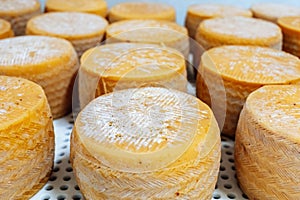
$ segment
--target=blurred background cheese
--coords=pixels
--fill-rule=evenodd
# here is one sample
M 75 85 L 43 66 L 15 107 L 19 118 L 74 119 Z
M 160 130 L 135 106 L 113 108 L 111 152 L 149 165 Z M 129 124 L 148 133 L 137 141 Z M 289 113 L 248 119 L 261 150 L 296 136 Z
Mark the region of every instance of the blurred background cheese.
M 246 99 L 249 94 L 264 85 L 282 84 L 300 84 L 300 60 L 296 57 L 290 54 L 270 48 L 250 46 L 224 46 L 211 49 L 207 51 L 202 55 L 201 62 L 197 79 L 197 96 L 202 100 L 211 106 L 220 126 L 223 119 L 225 119 L 224 127 L 221 127 L 223 134 L 230 136 L 234 136 L 240 112 Z M 221 111 L 225 106 L 226 112 L 226 117 Z
M 44 92 L 40 86 L 30 81 L 20 78 L 4 76 L 0 76 L 0 165 L 0 199 L 28 199 L 39 190 L 47 181 L 52 169 L 54 154 L 54 137 L 52 119 L 49 106 Z
M 10 22 L 10 23 L 15 34 L 16 35 L 24 35 L 25 33 L 26 24 L 29 19 L 41 13 L 40 2 L 37 0 L 0 0 L 0 18 L 4 19 Z
M 250 199 L 299 199 L 300 189 L 300 153 L 300 95 L 300 85 L 294 85 L 292 86 L 265 86 L 250 94 L 241 113 L 236 135 L 235 154 L 235 161 L 238 179 L 243 190 L 247 194 Z
M 41 35 L 52 36 L 66 39 L 70 41 L 73 45 L 79 57 L 81 56 L 83 52 L 90 48 L 94 47 L 99 44 L 102 40 L 108 23 L 105 19 L 99 16 L 91 14 L 86 13 L 74 12 L 53 12 L 51 13 L 47 13 L 33 18 L 28 22 L 26 30 L 26 34 L 31 35 Z
M 78 60 L 77 55 L 72 45 L 67 40 L 52 37 L 40 36 L 21 36 L 18 37 L 0 40 L 0 75 L 16 76 L 25 78 L 37 83 L 42 86 L 48 99 L 53 116 L 55 118 L 62 116 L 70 112 L 73 82 L 74 77 L 78 68 Z
M 76 119 L 71 141 L 71 162 L 73 166 L 77 182 L 83 194 L 86 199 L 211 199 L 217 179 L 220 157 L 220 136 L 218 126 L 212 112 L 207 105 L 190 95 L 174 90 L 146 87 L 147 88 L 130 89 L 119 91 L 98 97 L 85 107 Z
M 1 19 L 0 20 L 0 39 L 8 38 L 9 37 L 13 37 L 14 35 L 14 33 L 9 22 L 5 20 Z

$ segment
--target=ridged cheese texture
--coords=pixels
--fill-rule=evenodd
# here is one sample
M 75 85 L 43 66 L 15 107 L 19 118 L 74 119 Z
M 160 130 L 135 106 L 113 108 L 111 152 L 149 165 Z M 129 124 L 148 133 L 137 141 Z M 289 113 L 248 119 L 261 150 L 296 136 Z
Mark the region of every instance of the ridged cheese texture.
M 60 12 L 72 12 L 70 11 L 79 12 L 84 12 L 98 15 L 104 17 L 107 15 L 107 4 L 105 0 L 62 0 L 64 1 L 58 0 L 47 0 L 46 3 L 46 11 L 49 12 L 53 11 Z
M 235 160 L 238 180 L 243 190 L 250 199 L 298 199 L 300 191 L 300 166 L 300 108 L 300 85 L 280 86 L 266 86 L 261 88 L 250 94 L 241 113 L 236 136 L 235 153 Z
M 254 17 L 259 18 L 276 23 L 277 23 L 277 20 L 282 17 L 293 16 L 299 16 L 300 14 L 300 7 L 279 3 L 257 3 L 252 6 L 251 9 L 253 13 Z
M 224 46 L 222 47 L 217 47 L 209 50 L 203 54 L 197 79 L 197 96 L 205 102 L 214 107 L 213 110 L 220 125 L 222 126 L 221 122 L 225 119 L 225 121 L 222 132 L 227 135 L 234 136 L 239 115 L 245 101 L 248 95 L 255 90 L 264 85 L 285 84 L 300 84 L 300 60 L 296 57 L 285 52 L 263 47 L 247 46 Z M 221 113 L 220 110 L 226 108 L 226 113 Z
M 10 23 L 15 34 L 16 35 L 24 35 L 27 21 L 32 17 L 37 15 L 41 12 L 40 8 L 40 4 L 38 0 L 0 0 L 0 18 L 4 19 L 10 22 Z
M 181 52 L 187 57 L 189 52 L 189 40 L 188 36 L 187 29 L 173 22 L 157 20 L 126 20 L 122 21 L 116 22 L 108 26 L 106 33 L 107 35 L 106 43 L 121 42 L 129 42 L 146 43 L 164 45 L 169 47 L 174 48 Z
M 71 160 L 77 181 L 81 190 L 86 198 L 109 199 L 210 199 L 217 179 L 220 155 L 220 135 L 216 121 L 209 107 L 191 95 L 174 90 L 163 88 L 146 87 L 135 89 L 128 89 L 111 93 L 97 98 L 85 107 L 77 117 L 71 140 Z
M 185 65 L 185 59 L 181 53 L 173 49 L 157 45 L 134 43 L 115 43 L 99 46 L 89 50 L 84 53 L 81 59 L 81 67 L 79 71 L 79 94 L 81 107 L 84 106 L 97 96 L 117 90 L 128 88 L 132 88 L 148 86 L 159 86 L 176 89 L 186 92 L 187 83 Z
M 109 22 L 114 22 L 122 20 L 139 19 L 151 19 L 160 20 L 175 21 L 176 19 L 176 13 L 175 8 L 170 5 L 162 3 L 146 2 L 123 2 L 125 3 L 121 3 L 117 4 L 110 9 L 108 16 Z
M 201 23 L 200 24 L 197 30 L 196 37 L 197 42 L 202 45 L 204 49 L 209 49 L 213 47 L 225 45 L 249 45 L 270 47 L 276 49 L 281 50 L 282 46 L 282 34 L 280 28 L 275 24 L 263 20 L 244 17 L 234 16 L 235 17 L 215 18 L 206 20 Z
M 54 118 L 62 116 L 70 111 L 71 105 L 71 99 L 73 80 L 78 67 L 78 60 L 77 55 L 72 45 L 67 40 L 52 37 L 40 36 L 22 36 L 18 37 L 0 40 L 0 75 L 16 76 L 25 78 L 37 83 L 43 87 L 47 96 L 51 109 Z
M 0 20 L 0 39 L 8 38 L 9 37 L 13 37 L 14 35 L 13 31 L 12 31 L 10 23 L 8 21 L 1 19 Z
M 54 138 L 52 118 L 47 100 L 43 90 L 40 86 L 30 81 L 20 78 L 4 76 L 0 76 L 0 156 L 0 199 L 28 199 L 40 189 L 47 181 L 50 175 L 52 169 L 54 156 Z
M 73 45 L 79 56 L 81 56 L 83 52 L 90 48 L 94 47 L 101 42 L 105 33 L 106 27 L 108 26 L 108 22 L 103 18 L 99 16 L 91 14 L 86 13 L 74 12 L 54 12 L 50 13 L 47 13 L 33 18 L 27 23 L 26 34 L 31 35 L 41 35 L 52 36 L 66 39 L 70 41 Z
M 300 43 L 299 39 L 300 29 L 300 13 L 299 16 L 289 17 L 282 17 L 278 19 L 278 25 L 281 27 L 283 35 L 283 50 L 299 57 L 300 57 Z
M 230 5 L 216 4 L 209 3 L 211 4 L 207 4 L 201 3 L 203 4 L 194 4 L 189 6 L 187 12 L 186 18 L 185 20 L 185 24 L 189 32 L 189 35 L 193 38 L 195 38 L 196 30 L 199 25 L 203 20 L 213 18 L 220 17 L 237 16 L 252 17 L 252 12 L 248 10 L 234 6 Z

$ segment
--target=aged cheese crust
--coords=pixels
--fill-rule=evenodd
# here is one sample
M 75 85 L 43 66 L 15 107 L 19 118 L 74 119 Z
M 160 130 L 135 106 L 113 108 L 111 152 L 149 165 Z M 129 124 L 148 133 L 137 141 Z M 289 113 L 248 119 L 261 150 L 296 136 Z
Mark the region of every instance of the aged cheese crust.
M 12 37 L 14 36 L 14 32 L 12 31 L 10 23 L 8 21 L 1 19 L 0 20 L 0 39 L 9 38 L 7 37 Z

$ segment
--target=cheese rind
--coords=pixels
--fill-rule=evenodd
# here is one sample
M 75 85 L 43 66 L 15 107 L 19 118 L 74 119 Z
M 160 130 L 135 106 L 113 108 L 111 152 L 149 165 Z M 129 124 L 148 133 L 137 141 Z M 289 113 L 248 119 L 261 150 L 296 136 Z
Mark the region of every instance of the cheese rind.
M 10 23 L 8 21 L 1 19 L 0 20 L 0 39 L 9 38 L 7 37 L 12 37 L 14 36 L 14 32 L 12 31 Z

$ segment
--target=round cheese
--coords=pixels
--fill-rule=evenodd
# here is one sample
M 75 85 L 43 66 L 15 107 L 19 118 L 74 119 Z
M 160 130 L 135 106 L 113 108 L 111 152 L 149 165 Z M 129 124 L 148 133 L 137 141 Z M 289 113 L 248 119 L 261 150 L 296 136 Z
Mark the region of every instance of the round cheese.
M 209 107 L 191 95 L 174 90 L 159 88 L 145 87 L 147 88 L 129 89 L 115 92 L 96 98 L 81 111 L 76 120 L 71 139 L 71 160 L 78 183 L 80 188 L 86 198 L 109 199 L 211 199 L 217 178 L 220 155 L 220 135 L 216 121 Z
M 125 3 L 121 3 L 117 4 L 110 9 L 108 16 L 108 18 L 111 23 L 114 22 L 122 20 L 139 19 L 151 19 L 160 20 L 175 21 L 176 19 L 176 13 L 175 8 L 167 4 L 162 3 L 146 2 L 123 2 Z
M 81 107 L 85 106 L 89 102 L 96 97 L 115 90 L 148 86 L 159 86 L 176 89 L 186 92 L 187 82 L 185 64 L 185 59 L 181 53 L 173 49 L 156 45 L 135 43 L 116 43 L 104 45 L 91 49 L 84 53 L 81 59 L 81 67 L 79 73 L 79 95 Z
M 12 31 L 10 23 L 8 21 L 1 19 L 0 20 L 0 39 L 9 38 L 7 37 L 12 37 L 14 36 L 14 32 Z
M 208 49 L 213 47 L 225 45 L 250 45 L 270 47 L 276 49 L 281 50 L 282 42 L 282 34 L 280 28 L 276 25 L 272 23 L 257 19 L 235 16 L 237 17 L 230 17 L 209 19 L 202 22 L 197 29 L 196 38 L 200 45 L 202 45 L 204 49 Z
M 67 39 L 72 43 L 74 47 L 77 52 L 78 56 L 81 56 L 83 52 L 90 48 L 94 47 L 102 41 L 108 22 L 103 18 L 99 16 L 91 14 L 86 13 L 72 12 L 53 12 L 51 13 L 47 13 L 33 18 L 28 22 L 26 30 L 26 34 L 31 35 L 41 35 L 52 36 Z
M 23 36 L 0 40 L 0 75 L 16 76 L 25 78 L 37 83 L 43 87 L 47 96 L 54 119 L 68 113 L 71 108 L 71 100 L 73 80 L 78 67 L 78 59 L 73 47 L 68 41 L 61 39 L 52 37 L 40 36 Z
M 197 96 L 202 100 L 212 106 L 212 107 L 223 133 L 229 136 L 234 136 L 240 112 L 248 95 L 255 90 L 264 85 L 278 84 L 282 85 L 295 84 L 300 84 L 300 60 L 296 57 L 290 54 L 269 48 L 250 46 L 225 46 L 221 47 L 217 47 L 209 50 L 202 55 L 200 67 L 197 79 Z
M 291 85 L 289 86 L 265 86 L 250 94 L 241 113 L 236 135 L 235 154 L 235 161 L 238 180 L 243 190 L 250 199 L 295 199 L 299 198 L 300 172 L 300 115 L 300 85 Z
M 218 4 L 193 4 L 195 5 L 190 5 L 188 8 L 186 17 L 185 24 L 188 30 L 190 37 L 195 38 L 196 30 L 199 25 L 203 20 L 213 18 L 220 17 L 237 16 L 252 17 L 252 12 L 248 10 L 240 8 L 235 6 Z
M 0 0 L 0 18 L 7 20 L 11 25 L 14 32 L 17 36 L 20 35 L 24 35 L 27 21 L 34 16 L 35 16 L 41 13 L 40 4 L 38 0 Z
M 47 181 L 52 169 L 54 156 L 54 138 L 52 118 L 47 100 L 43 90 L 40 86 L 30 81 L 20 78 L 4 76 L 0 76 L 0 154 L 0 164 L 1 168 L 0 173 L 0 199 L 28 199 L 40 189 Z
M 106 33 L 107 38 L 106 43 L 121 42 L 126 42 L 147 43 L 164 45 L 176 49 L 184 54 L 187 59 L 189 52 L 189 39 L 187 35 L 187 29 L 173 22 L 164 21 L 158 20 L 126 20 L 122 21 L 116 22 L 108 26 Z
M 47 0 L 46 3 L 46 11 L 49 12 L 53 11 L 60 12 L 66 11 L 68 12 L 72 11 L 79 12 L 85 12 L 98 15 L 104 17 L 106 16 L 107 12 L 107 5 L 105 0 L 62 0 L 64 1 L 58 0 Z

